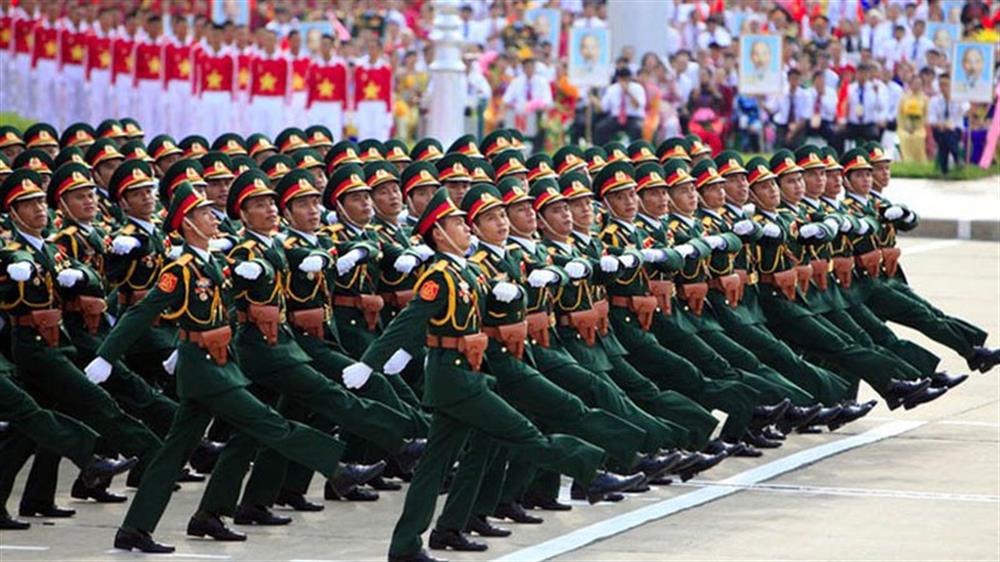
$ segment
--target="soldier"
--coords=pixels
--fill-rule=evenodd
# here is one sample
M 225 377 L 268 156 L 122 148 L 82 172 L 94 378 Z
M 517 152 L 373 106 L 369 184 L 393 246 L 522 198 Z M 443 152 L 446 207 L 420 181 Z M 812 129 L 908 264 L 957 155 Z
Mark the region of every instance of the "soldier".
M 405 224 L 412 229 L 425 209 L 430 199 L 441 184 L 437 178 L 437 169 L 432 163 L 419 161 L 408 164 L 401 174 L 400 178 L 403 196 L 406 204 L 406 213 Z
M 216 233 L 217 222 L 208 208 L 211 204 L 195 192 L 190 185 L 182 183 L 175 192 L 165 223 L 167 231 L 180 231 L 186 241 L 182 255 L 163 269 L 148 296 L 124 314 L 98 351 L 98 355 L 86 369 L 93 375 L 110 376 L 111 364 L 139 339 L 157 317 L 164 314 L 178 321 L 181 331 L 175 367 L 180 406 L 164 446 L 141 485 L 115 539 L 115 548 L 153 553 L 172 553 L 174 547 L 155 542 L 151 535 L 169 500 L 174 480 L 191 452 L 202 437 L 210 420 L 215 416 L 232 425 L 237 431 L 330 477 L 337 473 L 342 444 L 318 431 L 286 420 L 258 400 L 245 388 L 249 382 L 229 355 L 231 335 L 223 293 L 227 281 L 220 266 L 208 251 L 208 242 Z M 240 536 L 227 528 L 219 518 L 204 514 L 188 526 L 191 533 L 240 540 Z
M 325 162 L 325 157 L 329 150 L 333 145 L 333 136 L 330 129 L 322 125 L 313 125 L 305 129 L 310 147 L 320 154 L 322 160 Z
M 0 308 L 9 314 L 13 326 L 12 353 L 21 379 L 31 394 L 55 405 L 59 411 L 73 416 L 94 428 L 105 438 L 112 449 L 139 456 L 140 462 L 135 471 L 141 472 L 160 447 L 160 439 L 140 422 L 124 413 L 108 393 L 98 385 L 106 381 L 108 377 L 85 374 L 72 362 L 78 353 L 70 340 L 62 320 L 65 307 L 81 295 L 101 291 L 101 281 L 93 271 L 63 253 L 53 244 L 40 237 L 48 218 L 45 192 L 39 186 L 39 175 L 29 170 L 18 170 L 5 179 L 2 187 L 4 208 L 10 215 L 13 225 L 13 239 L 7 246 L 8 251 L 18 251 L 7 269 L 10 281 L 5 286 L 13 290 L 5 293 Z
M 8 160 L 12 160 L 26 148 L 21 131 L 14 127 L 9 125 L 0 126 L 0 153 L 4 154 Z
M 587 486 L 588 499 L 595 500 L 607 493 L 629 488 L 643 479 L 641 475 L 626 477 L 596 472 L 604 456 L 602 450 L 576 438 L 563 435 L 546 436 L 487 387 L 487 378 L 478 373 L 489 338 L 481 332 L 481 303 L 486 297 L 486 291 L 503 293 L 518 289 L 509 282 L 498 289 L 480 284 L 484 282 L 465 262 L 463 255 L 468 251 L 470 232 L 463 219 L 464 214 L 448 198 L 446 190 L 440 189 L 433 197 L 418 223 L 417 231 L 438 253 L 433 266 L 423 275 L 416 288 L 418 296 L 390 325 L 379 339 L 365 353 L 360 362 L 345 369 L 344 379 L 349 386 L 362 385 L 374 369 L 382 366 L 401 349 L 413 349 L 424 344 L 424 338 L 413 338 L 414 333 L 426 333 L 428 351 L 424 404 L 435 409 L 428 447 L 410 486 L 402 515 L 395 528 L 389 551 L 389 560 L 434 560 L 421 550 L 420 536 L 430 524 L 440 484 L 457 451 L 461 448 L 471 430 L 475 429 L 500 440 L 515 452 L 545 468 L 568 474 Z

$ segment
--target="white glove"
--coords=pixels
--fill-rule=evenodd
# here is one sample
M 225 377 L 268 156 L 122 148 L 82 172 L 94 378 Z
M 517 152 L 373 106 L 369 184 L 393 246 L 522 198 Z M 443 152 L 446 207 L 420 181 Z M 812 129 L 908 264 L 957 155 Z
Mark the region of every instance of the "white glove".
M 748 219 L 744 219 L 737 222 L 733 225 L 733 231 L 736 235 L 741 236 L 747 235 L 753 231 L 754 222 Z
M 723 249 L 726 245 L 726 241 L 721 236 L 717 235 L 710 235 L 703 238 L 704 243 L 705 242 L 714 250 Z
M 673 247 L 673 249 L 679 253 L 685 259 L 691 256 L 698 257 L 698 252 L 697 248 L 690 244 L 681 244 Z
M 88 379 L 95 384 L 101 384 L 109 378 L 112 370 L 112 365 L 102 357 L 98 356 L 87 365 L 84 372 Z
M 183 246 L 172 246 L 167 255 L 168 259 L 175 260 L 180 257 L 183 251 Z
M 832 216 L 829 216 L 823 220 L 823 223 L 830 227 L 835 233 L 841 229 L 841 224 L 838 219 Z
M 618 257 L 619 260 L 624 267 L 629 269 L 634 267 L 637 265 L 638 259 L 634 254 L 624 254 Z
M 7 266 L 6 270 L 11 279 L 17 282 L 24 282 L 31 278 L 34 267 L 32 263 L 28 261 L 18 261 Z
M 372 368 L 365 364 L 359 362 L 351 365 L 343 369 L 342 376 L 344 386 L 350 389 L 356 389 L 362 387 L 368 380 L 372 372 Z
M 859 220 L 859 227 L 857 233 L 861 235 L 865 235 L 870 229 L 870 226 L 868 222 L 864 220 Z
M 917 219 L 917 214 L 911 210 L 904 208 L 905 213 L 904 222 L 908 223 L 912 223 L 913 221 Z
M 358 262 L 366 256 L 367 251 L 361 248 L 356 248 L 351 250 L 337 260 L 337 267 L 338 275 L 343 275 L 350 271 Z
M 520 290 L 518 286 L 512 283 L 506 282 L 499 282 L 492 288 L 492 293 L 495 298 L 501 302 L 508 303 L 515 299 L 519 294 Z
M 134 237 L 126 235 L 120 235 L 112 240 L 112 252 L 118 255 L 125 255 L 141 245 L 139 240 Z
M 298 268 L 301 271 L 307 273 L 315 273 L 321 271 L 324 265 L 324 258 L 318 255 L 310 255 L 305 258 L 299 263 Z
M 59 272 L 57 276 L 57 280 L 60 286 L 68 288 L 74 286 L 79 281 L 84 278 L 83 272 L 77 269 L 72 268 L 68 268 Z
M 776 225 L 772 223 L 768 223 L 762 228 L 762 232 L 763 236 L 770 238 L 777 238 L 781 237 L 781 229 Z
M 403 371 L 413 357 L 405 350 L 400 348 L 389 358 L 383 367 L 383 372 L 387 375 L 396 375 Z
M 900 207 L 896 205 L 891 206 L 885 211 L 884 216 L 886 219 L 892 221 L 897 220 L 904 215 L 904 210 Z
M 852 224 L 851 226 L 851 221 L 845 218 L 841 223 L 839 229 L 840 232 L 845 233 L 849 232 L 851 230 Z
M 404 254 L 395 259 L 394 268 L 398 273 L 408 274 L 416 267 L 419 261 L 416 255 Z
M 214 238 L 209 241 L 209 250 L 215 252 L 228 252 L 233 246 L 233 241 L 226 237 L 220 238 Z
M 237 265 L 233 271 L 237 275 L 247 280 L 253 281 L 259 277 L 263 271 L 263 267 L 256 263 L 249 261 L 244 261 Z
M 664 261 L 666 258 L 666 254 L 663 250 L 659 249 L 651 248 L 643 249 L 640 252 L 643 258 L 644 262 L 653 263 L 658 263 Z
M 580 279 L 588 275 L 588 268 L 586 264 L 577 260 L 572 260 L 566 264 L 564 268 L 568 276 L 573 280 Z
M 325 223 L 329 225 L 336 224 L 339 220 L 336 211 L 329 211 L 325 216 Z
M 161 363 L 163 367 L 165 372 L 170 375 L 174 375 L 178 356 L 178 351 L 175 349 L 166 360 Z
M 799 230 L 799 233 L 802 238 L 806 239 L 815 237 L 819 237 L 822 231 L 819 226 L 811 223 L 802 226 Z
M 540 288 L 555 282 L 559 279 L 558 275 L 554 272 L 542 269 L 535 269 L 528 277 L 528 284 L 534 288 Z
M 755 212 L 755 205 L 752 203 L 748 203 L 742 206 L 742 211 L 747 217 L 752 216 Z
M 608 273 L 612 273 L 616 272 L 619 268 L 620 263 L 618 259 L 613 256 L 608 255 L 600 257 L 600 267 L 603 272 Z M 634 257 L 630 256 L 634 261 Z
M 422 244 L 412 247 L 412 249 L 419 257 L 420 261 L 425 261 L 431 257 L 435 254 L 434 250 L 425 244 Z

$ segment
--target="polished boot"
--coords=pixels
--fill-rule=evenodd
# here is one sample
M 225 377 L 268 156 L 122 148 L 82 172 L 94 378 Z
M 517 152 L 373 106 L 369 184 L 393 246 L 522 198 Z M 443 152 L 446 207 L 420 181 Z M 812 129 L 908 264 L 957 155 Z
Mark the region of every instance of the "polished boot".
M 402 555 L 398 555 L 388 554 L 388 562 L 446 562 L 448 561 L 430 556 L 426 551 L 422 550 L 414 554 Z
M 426 439 L 419 438 L 417 439 L 409 440 L 393 458 L 399 470 L 404 473 L 412 473 L 426 448 L 427 443 Z
M 175 547 L 165 544 L 156 542 L 149 532 L 124 529 L 125 528 L 119 528 L 115 536 L 114 543 L 114 548 L 130 551 L 134 549 L 144 553 L 159 554 L 174 553 Z
M 80 473 L 77 480 L 85 487 L 90 488 L 97 487 L 103 481 L 109 481 L 114 476 L 126 472 L 135 466 L 138 462 L 138 458 L 132 457 L 120 460 L 103 458 L 95 456 L 91 462 Z
M 808 407 L 800 406 L 790 406 L 780 420 L 776 424 L 777 429 L 784 434 L 788 434 L 798 427 L 810 424 L 823 408 L 822 404 L 816 404 Z
M 184 467 L 179 478 L 178 478 L 177 482 L 184 483 L 193 483 L 204 482 L 206 479 L 205 475 L 195 472 L 188 468 Z
M 742 444 L 738 443 L 728 443 L 720 438 L 716 438 L 707 444 L 700 452 L 712 455 L 722 453 L 726 454 L 728 456 L 734 456 L 742 448 Z
M 0 508 L 0 530 L 26 530 L 32 527 L 30 523 L 16 519 L 7 512 L 5 508 Z
M 68 518 L 75 515 L 76 511 L 72 509 L 64 508 L 58 506 L 53 503 L 42 504 L 22 501 L 19 506 L 19 515 L 26 517 Z
M 456 551 L 479 552 L 487 551 L 488 547 L 486 543 L 471 540 L 466 534 L 460 531 L 448 530 L 450 531 L 440 531 L 436 529 L 431 531 L 428 542 L 428 546 L 432 549 L 437 550 L 445 550 L 450 548 Z
M 468 533 L 475 533 L 480 536 L 487 537 L 501 538 L 510 536 L 512 532 L 511 530 L 491 524 L 484 516 L 479 516 L 473 515 L 470 520 L 465 531 Z
M 768 406 L 764 405 L 755 406 L 753 409 L 753 416 L 751 422 L 751 426 L 757 428 L 772 424 L 783 417 L 786 411 L 791 405 L 790 399 L 786 398 L 776 404 Z
M 830 431 L 834 431 L 847 424 L 862 418 L 868 414 L 877 405 L 877 401 L 872 400 L 863 404 L 845 404 L 840 407 L 840 415 L 826 425 Z
M 682 481 L 686 482 L 699 473 L 707 470 L 716 466 L 728 457 L 723 453 L 712 455 L 698 453 L 699 457 L 698 461 L 682 471 L 679 475 Z M 743 456 L 741 453 L 735 456 Z
M 763 435 L 758 431 L 748 429 L 743 438 L 743 442 L 759 449 L 769 449 L 781 447 L 782 442 L 769 439 Z
M 645 481 L 645 476 L 641 473 L 637 473 L 625 476 L 607 472 L 599 472 L 591 482 L 587 488 L 587 501 L 592 504 L 600 501 L 606 494 L 626 491 Z
M 968 374 L 950 375 L 944 371 L 939 371 L 930 376 L 931 382 L 931 386 L 934 388 L 953 388 L 961 384 L 967 380 L 969 376 Z
M 971 370 L 977 370 L 982 373 L 986 373 L 1000 362 L 1000 348 L 992 350 L 988 348 L 978 346 L 974 348 L 974 356 L 966 360 Z
M 348 495 L 351 489 L 366 483 L 374 478 L 381 476 L 385 469 L 386 465 L 385 460 L 369 465 L 353 464 L 341 463 L 337 475 L 328 481 L 333 489 L 339 497 L 344 497 Z
M 816 426 L 828 425 L 834 421 L 840 419 L 843 414 L 844 406 L 842 405 L 838 405 L 830 407 L 823 408 L 812 421 L 809 425 L 818 425 Z
M 345 492 L 341 493 L 328 481 L 324 488 L 324 499 L 332 501 L 368 502 L 377 501 L 380 497 L 377 491 L 366 489 L 359 486 L 353 486 Z
M 911 396 L 922 392 L 930 386 L 930 379 L 922 379 L 911 381 L 902 381 L 894 379 L 890 384 L 886 399 L 887 406 L 890 410 L 894 410 L 903 405 L 906 399 Z
M 230 528 L 223 522 L 219 516 L 199 512 L 190 518 L 187 527 L 186 535 L 202 538 L 207 536 L 217 541 L 228 542 L 239 542 L 246 541 L 247 536 Z
M 190 466 L 197 472 L 201 474 L 207 474 L 211 473 L 220 454 L 226 443 L 224 443 L 203 439 L 199 444 L 189 459 Z
M 638 471 L 642 472 L 648 479 L 655 479 L 668 473 L 685 457 L 682 453 L 675 451 L 660 456 L 646 455 L 639 459 L 633 468 Z
M 926 388 L 923 392 L 908 396 L 904 402 L 904 408 L 908 410 L 912 409 L 922 404 L 930 402 L 944 395 L 949 390 L 946 388 Z
M 572 509 L 572 505 L 561 503 L 555 498 L 545 498 L 528 495 L 524 499 L 522 503 L 527 509 L 537 509 L 549 511 L 568 511 Z
M 540 517 L 535 516 L 528 514 L 520 504 L 516 502 L 504 503 L 498 505 L 493 513 L 493 517 L 499 519 L 508 519 L 516 523 L 523 524 L 541 524 L 544 520 Z
M 369 486 L 378 491 L 398 491 L 402 489 L 402 485 L 395 481 L 382 476 L 373 479 L 368 482 Z
M 78 477 L 74 482 L 71 488 L 71 498 L 85 500 L 92 499 L 99 503 L 122 503 L 128 500 L 126 496 L 112 493 L 106 489 L 107 481 L 102 482 L 96 486 L 92 487 L 86 486 L 82 480 Z
M 774 426 L 766 426 L 760 430 L 760 434 L 766 438 L 771 440 L 778 441 L 786 441 L 786 434 L 781 431 L 781 430 Z
M 241 525 L 280 526 L 290 524 L 293 520 L 289 517 L 279 516 L 272 513 L 268 507 L 264 506 L 253 506 L 241 505 L 237 507 L 234 517 L 234 523 Z
M 322 504 L 311 502 L 302 495 L 284 491 L 281 491 L 275 501 L 275 505 L 285 506 L 289 507 L 295 511 L 306 512 L 317 512 L 325 510 L 325 506 Z

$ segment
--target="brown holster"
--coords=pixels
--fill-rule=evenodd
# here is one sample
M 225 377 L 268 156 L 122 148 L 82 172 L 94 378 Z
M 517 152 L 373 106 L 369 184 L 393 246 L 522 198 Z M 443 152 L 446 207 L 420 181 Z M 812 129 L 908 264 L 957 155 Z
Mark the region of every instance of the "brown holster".
M 300 329 L 310 336 L 320 339 L 324 336 L 325 311 L 322 307 L 289 312 L 289 320 L 292 325 Z
M 129 294 L 118 292 L 118 301 L 120 306 L 119 313 L 123 312 L 125 308 L 140 301 L 148 294 L 148 290 L 134 290 Z M 161 321 L 160 316 L 157 316 L 153 321 L 151 325 L 154 326 L 158 326 Z
M 413 298 L 415 294 L 413 290 L 403 290 L 394 292 L 382 293 L 380 296 L 387 305 L 400 309 L 405 308 L 408 302 Z
M 379 313 L 386 303 L 380 295 L 359 295 L 357 296 L 335 296 L 333 302 L 335 306 L 342 306 L 355 308 L 360 310 L 363 314 L 369 331 L 375 331 L 377 327 L 379 318 Z
M 821 291 L 826 291 L 828 287 L 828 274 L 830 266 L 829 260 L 821 259 L 813 259 L 810 263 L 812 270 L 812 280 Z
M 550 341 L 549 330 L 551 326 L 551 316 L 546 312 L 537 312 L 526 316 L 525 320 L 527 324 L 527 332 L 531 339 L 540 346 L 546 348 L 550 347 Z
M 734 273 L 728 275 L 722 276 L 709 280 L 709 286 L 723 293 L 727 302 L 732 308 L 736 308 L 742 299 L 743 293 L 743 282 L 738 274 Z
M 567 313 L 559 317 L 558 322 L 560 326 L 568 326 L 574 328 L 584 340 L 588 346 L 593 346 L 596 341 L 597 328 L 599 317 L 596 310 L 591 309 Z
M 606 336 L 609 329 L 609 302 L 605 299 L 593 301 L 592 306 L 593 310 L 597 311 L 598 317 L 598 330 L 602 336 Z
M 489 337 L 484 333 L 478 333 L 455 337 L 428 335 L 426 341 L 428 347 L 434 347 L 450 349 L 454 349 L 465 356 L 469 363 L 472 370 L 478 372 L 481 367 L 484 354 L 489 342 Z
M 734 273 L 740 277 L 742 287 L 745 289 L 746 286 L 750 284 L 750 276 L 748 271 L 744 269 L 735 269 Z
M 760 282 L 771 285 L 778 288 L 784 294 L 788 300 L 795 301 L 797 281 L 797 273 L 793 268 L 772 274 L 760 274 Z
M 15 325 L 34 328 L 50 347 L 58 347 L 60 336 L 60 324 L 62 317 L 62 311 L 58 309 L 46 309 L 32 311 L 25 315 L 13 318 Z
M 808 292 L 809 288 L 809 283 L 813 274 L 812 266 L 808 265 L 798 265 L 794 267 L 797 281 L 799 288 L 804 294 Z
M 648 283 L 650 293 L 657 298 L 658 306 L 665 315 L 670 315 L 672 312 L 672 299 L 675 288 L 674 282 L 667 280 L 650 280 Z
M 205 349 L 216 363 L 221 366 L 226 364 L 228 360 L 228 346 L 232 338 L 232 332 L 230 326 L 224 326 L 204 331 L 189 331 L 183 329 L 179 330 L 179 336 L 181 340 L 189 341 L 203 349 Z
M 238 312 L 238 321 L 243 322 L 249 321 L 253 323 L 262 334 L 265 340 L 271 345 L 276 345 L 278 337 L 278 329 L 280 322 L 280 307 L 273 305 L 260 305 L 250 304 L 246 313 Z
M 81 314 L 86 330 L 92 335 L 96 335 L 99 328 L 102 315 L 107 309 L 107 304 L 104 298 L 91 296 L 79 296 L 65 303 L 64 310 L 67 312 L 76 312 Z
M 877 249 L 876 249 L 869 252 L 856 256 L 856 261 L 859 266 L 867 272 L 870 277 L 877 277 L 879 272 L 881 259 L 881 252 Z
M 881 255 L 883 264 L 883 268 L 886 274 L 890 277 L 894 277 L 898 270 L 898 264 L 901 254 L 901 249 L 897 247 L 881 248 Z
M 653 296 L 634 296 L 628 297 L 616 296 L 611 298 L 611 305 L 626 308 L 635 314 L 640 325 L 644 331 L 648 331 L 652 323 L 653 316 L 658 306 L 657 298 Z
M 483 328 L 483 332 L 491 338 L 497 341 L 506 348 L 509 353 L 519 360 L 523 358 L 525 346 L 525 341 L 527 337 L 527 323 L 524 321 L 496 326 L 487 326 Z
M 708 292 L 708 283 L 704 282 L 698 283 L 687 283 L 678 286 L 678 293 L 681 298 L 686 301 L 692 312 L 697 316 L 701 316 L 704 306 L 704 302 Z
M 853 272 L 855 265 L 854 260 L 849 257 L 833 257 L 833 271 L 840 284 L 845 288 L 850 288 L 853 278 Z

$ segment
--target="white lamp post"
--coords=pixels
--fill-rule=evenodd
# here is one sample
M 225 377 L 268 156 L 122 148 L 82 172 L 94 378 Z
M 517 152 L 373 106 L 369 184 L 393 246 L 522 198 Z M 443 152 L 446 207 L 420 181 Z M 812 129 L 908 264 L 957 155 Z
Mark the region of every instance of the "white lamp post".
M 446 148 L 464 133 L 464 111 L 467 90 L 465 65 L 462 59 L 462 49 L 464 41 L 460 32 L 461 20 L 458 14 L 460 4 L 458 0 L 434 0 L 434 24 L 430 37 L 434 42 L 434 60 L 430 66 L 432 87 L 427 126 L 427 136 L 438 139 Z

